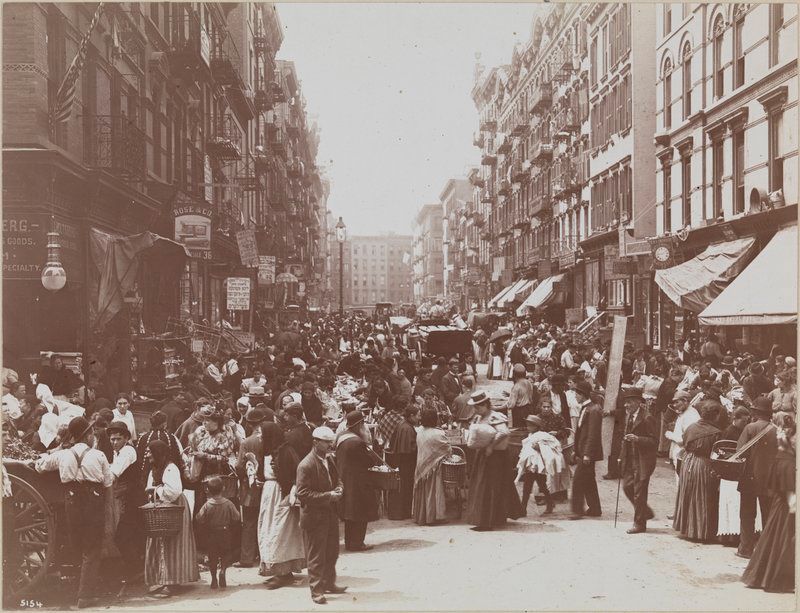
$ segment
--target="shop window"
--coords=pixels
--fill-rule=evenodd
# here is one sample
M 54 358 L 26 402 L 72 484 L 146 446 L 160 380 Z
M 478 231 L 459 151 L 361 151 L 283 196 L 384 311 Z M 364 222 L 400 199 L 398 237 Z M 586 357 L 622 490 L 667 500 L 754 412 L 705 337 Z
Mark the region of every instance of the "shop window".
M 606 282 L 606 294 L 607 302 L 609 307 L 626 307 L 631 305 L 631 293 L 630 280 L 626 279 L 610 280 Z
M 782 118 L 782 111 L 774 111 L 769 113 L 768 118 L 768 140 L 769 158 L 768 162 L 769 168 L 769 191 L 775 191 L 783 188 L 783 161 L 780 148 L 780 141 Z

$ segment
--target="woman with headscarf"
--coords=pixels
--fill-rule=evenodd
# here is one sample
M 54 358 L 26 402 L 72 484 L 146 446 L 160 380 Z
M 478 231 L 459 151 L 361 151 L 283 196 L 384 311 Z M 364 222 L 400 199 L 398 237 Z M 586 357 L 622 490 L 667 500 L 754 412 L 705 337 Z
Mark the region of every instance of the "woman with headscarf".
M 446 518 L 445 497 L 445 492 L 441 468 L 441 461 L 453 452 L 443 431 L 438 426 L 438 416 L 435 409 L 423 409 L 421 413 L 421 421 L 422 429 L 417 435 L 417 455 L 414 479 L 412 513 L 415 523 L 423 525 L 433 524 Z
M 714 542 L 717 534 L 719 495 L 719 478 L 712 473 L 709 455 L 713 445 L 719 439 L 721 432 L 715 423 L 722 408 L 720 404 L 711 400 L 700 403 L 699 410 L 701 419 L 687 428 L 683 436 L 685 452 L 682 462 L 675 508 L 673 527 L 682 537 L 693 541 Z
M 60 443 L 58 436 L 59 419 L 57 414 L 46 412 L 41 416 L 38 428 L 34 433 L 31 445 L 34 450 L 40 453 L 49 451 L 57 447 Z
M 301 385 L 301 402 L 306 421 L 315 426 L 320 426 L 323 421 L 323 406 L 317 394 L 317 387 L 313 382 L 307 381 Z
M 201 409 L 203 424 L 189 438 L 190 452 L 192 465 L 191 470 L 191 476 L 194 481 L 200 483 L 212 476 L 228 477 L 233 474 L 233 467 L 235 466 L 239 447 L 239 440 L 231 430 L 224 427 L 225 423 L 225 416 L 208 405 Z M 203 487 L 197 487 L 195 491 L 194 510 L 195 515 L 201 509 L 207 498 Z
M 149 444 L 147 454 L 151 468 L 147 476 L 145 491 L 146 496 L 157 502 L 164 502 L 178 505 L 183 508 L 181 530 L 177 535 L 169 537 L 147 537 L 145 553 L 145 583 L 151 594 L 171 595 L 169 586 L 179 585 L 199 580 L 196 549 L 188 503 L 183 493 L 180 470 L 175 464 L 169 461 L 169 450 L 167 444 L 156 439 Z
M 168 454 L 169 460 L 179 468 L 183 474 L 185 466 L 183 455 L 183 447 L 177 437 L 173 434 L 167 431 L 168 418 L 166 414 L 159 410 L 151 414 L 150 419 L 151 430 L 143 434 L 138 440 L 136 446 L 138 469 L 141 478 L 145 478 L 150 470 L 149 464 L 146 458 L 146 451 L 150 443 L 157 440 L 164 442 L 168 448 Z
M 293 583 L 294 577 L 292 573 L 301 571 L 305 566 L 305 552 L 299 520 L 299 507 L 295 505 L 294 490 L 299 459 L 293 447 L 286 443 L 283 429 L 275 422 L 266 422 L 261 425 L 262 439 L 262 449 L 258 477 L 264 481 L 257 529 L 261 563 L 259 574 L 272 577 L 266 582 L 268 589 L 274 589 Z
M 778 428 L 778 451 L 768 479 L 768 488 L 772 497 L 769 514 L 765 526 L 741 580 L 749 587 L 762 589 L 771 592 L 793 592 L 795 587 L 795 525 L 796 503 L 796 422 L 793 414 L 780 413 L 774 417 Z
M 417 456 L 417 433 L 415 428 L 419 421 L 419 408 L 415 405 L 410 405 L 406 402 L 403 408 L 403 419 L 392 432 L 388 439 L 388 445 L 386 449 L 386 463 L 399 470 L 400 487 L 398 491 L 388 491 L 387 511 L 388 518 L 394 520 L 408 519 L 412 517 L 412 509 L 415 471 Z

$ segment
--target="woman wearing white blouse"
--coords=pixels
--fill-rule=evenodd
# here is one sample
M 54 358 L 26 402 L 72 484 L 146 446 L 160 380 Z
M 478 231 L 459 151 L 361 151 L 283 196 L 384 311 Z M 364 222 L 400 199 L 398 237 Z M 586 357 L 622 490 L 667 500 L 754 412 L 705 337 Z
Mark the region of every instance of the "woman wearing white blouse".
M 150 442 L 147 453 L 150 457 L 151 469 L 147 477 L 145 493 L 156 501 L 172 503 L 183 507 L 183 520 L 181 530 L 175 537 L 147 537 L 145 561 L 145 582 L 151 594 L 159 592 L 164 595 L 170 595 L 169 586 L 199 581 L 196 547 L 188 504 L 183 492 L 180 469 L 168 460 L 168 446 L 163 441 L 155 440 Z

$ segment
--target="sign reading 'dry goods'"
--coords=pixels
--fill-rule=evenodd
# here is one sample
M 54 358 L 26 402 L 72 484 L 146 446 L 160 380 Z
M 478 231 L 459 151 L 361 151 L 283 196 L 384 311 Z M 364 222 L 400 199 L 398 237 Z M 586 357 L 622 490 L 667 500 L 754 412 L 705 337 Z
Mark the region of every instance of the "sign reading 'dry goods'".
M 227 310 L 249 310 L 250 306 L 250 278 L 244 277 L 229 277 L 227 280 Z
M 258 282 L 261 284 L 275 284 L 276 260 L 275 256 L 258 256 Z
M 251 228 L 239 231 L 236 234 L 237 242 L 240 254 L 241 261 L 244 266 L 253 267 L 258 267 L 260 262 L 258 253 L 255 230 Z

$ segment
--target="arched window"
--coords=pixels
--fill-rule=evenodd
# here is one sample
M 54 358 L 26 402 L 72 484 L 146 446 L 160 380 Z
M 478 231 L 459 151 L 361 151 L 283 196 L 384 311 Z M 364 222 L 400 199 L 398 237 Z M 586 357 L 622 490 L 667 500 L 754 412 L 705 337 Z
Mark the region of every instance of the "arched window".
M 664 63 L 663 76 L 663 101 L 664 123 L 664 129 L 671 129 L 671 118 L 672 88 L 672 62 L 670 58 L 667 58 Z
M 684 46 L 682 57 L 682 87 L 683 109 L 683 118 L 688 119 L 692 112 L 691 95 L 692 86 L 691 63 L 691 44 L 687 41 Z
M 724 25 L 722 16 L 718 15 L 715 19 L 712 34 L 713 72 L 714 98 L 721 98 L 724 94 L 724 78 L 722 54 Z

